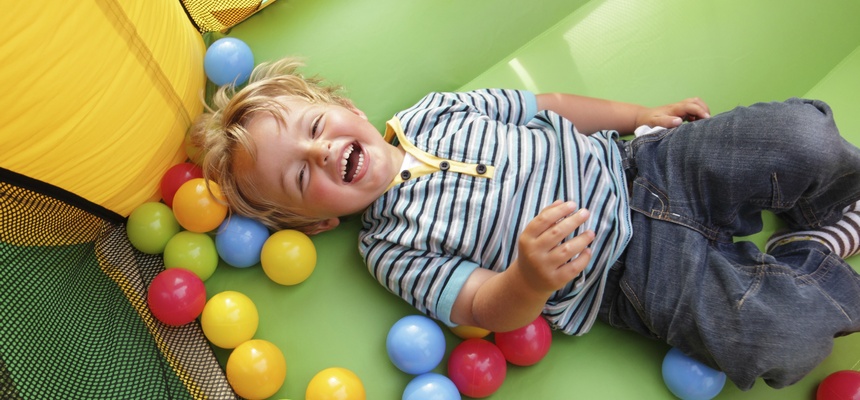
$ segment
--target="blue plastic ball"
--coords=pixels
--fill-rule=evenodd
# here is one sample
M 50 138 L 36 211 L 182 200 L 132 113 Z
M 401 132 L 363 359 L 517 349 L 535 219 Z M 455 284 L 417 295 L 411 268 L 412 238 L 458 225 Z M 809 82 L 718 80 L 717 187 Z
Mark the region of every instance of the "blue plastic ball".
M 401 400 L 460 400 L 461 396 L 455 384 L 447 376 L 431 372 L 416 376 L 412 381 L 407 384 Z
M 219 86 L 232 83 L 238 86 L 246 82 L 250 76 L 252 70 L 254 66 L 254 58 L 250 48 L 247 44 L 237 38 L 226 37 L 217 40 L 210 45 L 206 52 L 204 59 L 204 69 L 207 76 L 212 82 Z
M 446 347 L 444 334 L 438 324 L 429 318 L 418 315 L 411 315 L 402 318 L 395 323 L 389 331 L 386 342 L 386 346 L 389 357 L 394 365 L 403 372 L 416 375 L 428 372 L 437 366 L 441 361 L 444 355 Z
M 711 368 L 687 356 L 677 349 L 672 348 L 664 358 L 662 366 L 662 373 L 665 384 L 674 395 L 683 400 L 710 400 L 717 396 L 723 388 L 726 381 L 726 374 Z
M 262 223 L 246 217 L 236 215 L 232 215 L 221 223 L 217 231 L 215 242 L 217 252 L 222 259 L 230 265 L 239 268 L 246 268 L 260 263 L 262 249 L 265 242 L 269 237 L 269 231 Z

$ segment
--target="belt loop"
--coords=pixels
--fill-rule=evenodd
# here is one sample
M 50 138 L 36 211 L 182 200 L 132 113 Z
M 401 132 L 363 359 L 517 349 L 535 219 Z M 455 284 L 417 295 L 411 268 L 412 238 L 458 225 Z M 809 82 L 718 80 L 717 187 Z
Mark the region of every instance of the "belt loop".
M 635 170 L 636 166 L 635 158 L 633 152 L 632 146 L 631 146 L 629 141 L 621 140 L 619 139 L 615 141 L 618 146 L 622 156 L 622 166 L 625 171 L 630 170 Z

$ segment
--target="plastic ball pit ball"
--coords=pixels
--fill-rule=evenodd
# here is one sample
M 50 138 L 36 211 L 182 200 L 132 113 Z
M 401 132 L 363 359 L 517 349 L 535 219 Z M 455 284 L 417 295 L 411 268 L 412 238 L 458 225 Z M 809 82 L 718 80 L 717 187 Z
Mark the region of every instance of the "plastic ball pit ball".
M 269 230 L 260 222 L 246 217 L 231 215 L 218 227 L 215 243 L 218 255 L 231 266 L 239 268 L 246 268 L 259 263 L 263 245 L 269 236 Z
M 199 233 L 187 231 L 182 231 L 173 236 L 168 242 L 164 249 L 164 264 L 166 268 L 183 268 L 193 272 L 202 280 L 205 281 L 211 277 L 214 273 L 218 264 L 218 255 L 214 241 L 210 236 L 204 233 Z
M 203 233 L 216 229 L 226 217 L 228 209 L 226 202 L 217 183 L 210 181 L 208 190 L 205 179 L 200 178 L 194 178 L 181 185 L 174 195 L 173 204 L 173 212 L 180 225 L 188 231 Z
M 431 372 L 417 376 L 408 383 L 403 393 L 402 400 L 461 400 L 460 394 L 457 388 L 451 380 L 446 376 Z
M 177 268 L 164 270 L 156 276 L 150 284 L 147 293 L 147 303 L 154 317 L 166 325 L 175 326 L 185 325 L 198 317 L 201 313 L 206 303 L 206 293 L 204 284 L 196 274 L 187 270 Z
M 521 328 L 507 332 L 499 332 L 495 333 L 494 338 L 495 343 L 503 353 L 507 361 L 515 365 L 522 366 L 528 366 L 538 363 L 549 351 L 551 346 L 552 336 L 549 325 L 543 317 L 539 316 L 531 323 Z
M 316 374 L 309 383 L 306 390 L 305 400 L 365 400 L 366 396 L 365 389 L 359 377 L 354 373 L 346 368 L 336 367 L 324 369 Z
M 227 379 L 231 386 L 238 395 L 247 399 L 265 399 L 275 394 L 283 384 L 286 376 L 286 362 L 283 354 L 279 348 L 272 343 L 265 340 L 256 339 L 244 342 L 235 348 L 231 353 L 226 364 L 226 371 Z
M 164 204 L 156 202 L 146 202 L 135 208 L 129 216 L 126 226 L 128 238 L 132 245 L 138 250 L 144 253 L 151 254 L 159 254 L 163 252 L 168 242 L 174 235 L 180 231 L 180 226 L 175 218 L 172 210 Z
M 827 376 L 818 386 L 816 396 L 816 400 L 860 400 L 860 371 L 850 370 L 841 370 L 833 373 Z
M 478 338 L 483 338 L 489 335 L 491 331 L 478 327 L 471 326 L 465 325 L 460 325 L 450 328 L 451 332 L 457 336 L 463 339 Z
M 662 365 L 662 373 L 665 384 L 674 395 L 683 400 L 709 400 L 718 395 L 726 382 L 726 376 L 723 372 L 715 370 L 686 355 L 676 348 L 672 348 L 665 356 Z
M 204 59 L 204 69 L 207 76 L 212 82 L 219 86 L 229 84 L 241 85 L 247 81 L 254 66 L 254 59 L 253 54 L 249 46 L 239 39 L 227 37 L 219 39 L 212 43 L 207 50 Z
M 295 285 L 302 282 L 308 278 L 315 268 L 317 257 L 315 246 L 309 237 L 304 233 L 294 230 L 284 230 L 273 233 L 265 242 L 261 252 L 261 264 L 265 274 L 273 281 L 282 285 Z
M 446 347 L 444 334 L 438 324 L 429 318 L 421 315 L 410 315 L 400 319 L 390 328 L 386 341 L 386 347 L 389 358 L 396 367 L 404 372 L 417 375 L 428 372 L 437 366 L 445 355 Z
M 224 291 L 215 295 L 206 303 L 201 315 L 201 326 L 205 335 L 210 342 L 219 347 L 227 349 L 234 348 L 253 337 L 258 327 L 259 319 L 257 308 L 250 298 L 241 293 L 233 291 Z
M 463 341 L 452 350 L 448 362 L 448 376 L 463 395 L 474 398 L 483 398 L 489 396 L 498 390 L 504 381 L 507 371 L 507 364 L 504 356 L 497 346 L 487 340 L 474 338 Z
M 203 173 L 200 167 L 192 163 L 185 162 L 174 166 L 166 171 L 160 182 L 160 186 L 162 199 L 167 206 L 172 207 L 173 199 L 176 192 L 179 188 L 183 184 L 189 180 L 196 178 L 203 178 Z

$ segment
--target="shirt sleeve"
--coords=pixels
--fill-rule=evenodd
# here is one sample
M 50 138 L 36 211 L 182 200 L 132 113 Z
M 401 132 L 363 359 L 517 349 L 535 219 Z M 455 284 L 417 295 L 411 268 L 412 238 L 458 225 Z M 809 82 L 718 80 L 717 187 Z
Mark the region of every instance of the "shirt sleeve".
M 458 257 L 446 256 L 405 246 L 387 241 L 373 240 L 363 236 L 359 247 L 371 274 L 392 293 L 402 298 L 423 313 L 449 326 L 456 326 L 451 320 L 451 314 L 456 298 L 469 276 L 479 266 L 475 263 Z

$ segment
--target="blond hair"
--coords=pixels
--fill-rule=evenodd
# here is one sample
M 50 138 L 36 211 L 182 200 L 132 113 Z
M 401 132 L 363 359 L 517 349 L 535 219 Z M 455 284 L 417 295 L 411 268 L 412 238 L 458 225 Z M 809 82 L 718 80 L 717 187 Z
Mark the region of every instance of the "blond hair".
M 252 174 L 243 172 L 237 165 L 236 158 L 238 154 L 245 153 L 255 160 L 256 149 L 245 127 L 256 113 L 269 113 L 281 122 L 285 106 L 276 99 L 286 96 L 298 97 L 313 103 L 334 104 L 352 108 L 352 102 L 338 94 L 340 87 L 325 84 L 322 79 L 315 77 L 303 77 L 297 70 L 305 64 L 295 58 L 285 58 L 277 61 L 262 63 L 253 70 L 246 86 L 237 92 L 235 85 L 226 85 L 219 88 L 212 98 L 212 104 L 198 119 L 191 130 L 191 141 L 205 153 L 201 166 L 207 182 L 217 182 L 232 212 L 260 221 L 271 229 L 295 229 L 306 232 L 312 231 L 321 220 L 300 215 L 302 210 L 293 210 L 266 198 L 252 178 Z

